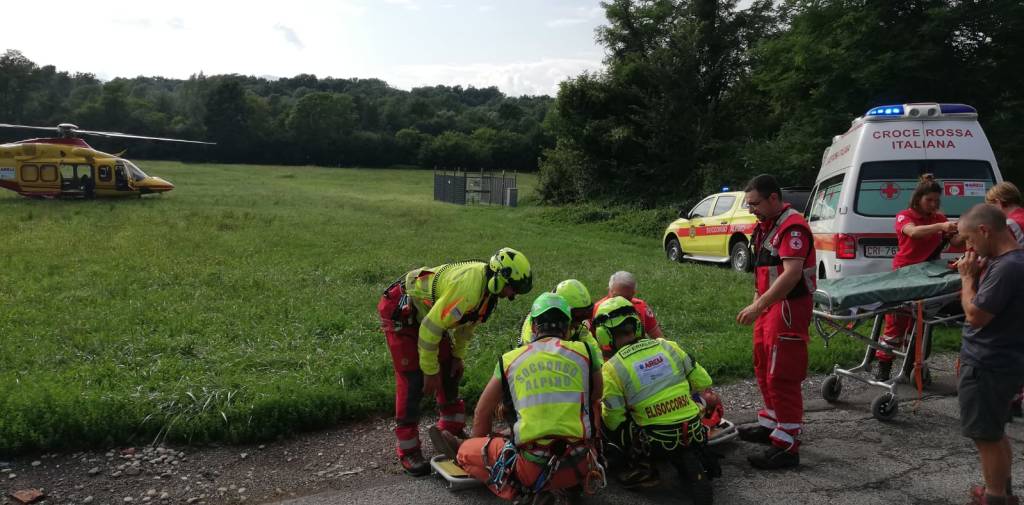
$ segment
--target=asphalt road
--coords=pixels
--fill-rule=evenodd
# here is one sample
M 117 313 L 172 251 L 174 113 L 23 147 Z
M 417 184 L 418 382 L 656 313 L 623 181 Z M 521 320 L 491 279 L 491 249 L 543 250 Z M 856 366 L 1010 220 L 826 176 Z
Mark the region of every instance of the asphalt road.
M 745 457 L 761 448 L 737 440 L 718 447 L 724 455 L 722 479 L 714 481 L 716 503 L 744 505 L 778 504 L 841 505 L 966 503 L 969 486 L 980 483 L 980 468 L 973 444 L 959 434 L 958 408 L 952 377 L 946 377 L 927 391 L 927 396 L 918 403 L 916 393 L 908 388 L 901 395 L 900 413 L 893 422 L 883 423 L 871 418 L 869 401 L 881 391 L 856 388 L 838 404 L 830 405 L 820 399 L 808 397 L 801 466 L 796 470 L 767 472 L 750 469 Z M 503 503 L 482 487 L 456 492 L 448 492 L 441 477 L 434 476 L 416 479 L 402 475 L 351 481 L 339 490 L 278 502 L 283 505 L 374 504 L 456 504 Z M 587 503 L 645 505 L 649 504 L 690 503 L 680 484 L 665 478 L 673 474 L 666 467 L 662 472 L 664 482 L 660 487 L 640 492 L 625 491 L 613 483 L 602 493 L 587 499 Z M 1015 448 L 1015 482 L 1024 482 L 1024 424 L 1019 421 L 1008 429 Z M 741 423 L 753 419 L 732 419 Z

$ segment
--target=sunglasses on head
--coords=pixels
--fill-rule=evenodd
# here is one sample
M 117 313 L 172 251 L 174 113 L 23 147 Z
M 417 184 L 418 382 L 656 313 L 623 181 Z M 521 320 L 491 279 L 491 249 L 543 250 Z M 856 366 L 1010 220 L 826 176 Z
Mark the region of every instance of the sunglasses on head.
M 570 309 L 573 323 L 579 323 L 584 321 L 590 319 L 593 309 L 593 305 L 590 306 Z

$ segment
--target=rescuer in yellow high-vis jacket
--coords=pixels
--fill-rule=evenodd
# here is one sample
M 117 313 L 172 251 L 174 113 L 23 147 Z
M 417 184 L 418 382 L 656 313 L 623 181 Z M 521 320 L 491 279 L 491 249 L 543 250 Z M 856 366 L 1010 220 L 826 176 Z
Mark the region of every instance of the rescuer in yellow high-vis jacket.
M 503 247 L 488 261 L 467 261 L 447 264 L 432 268 L 423 267 L 407 273 L 386 290 L 377 307 L 395 369 L 396 385 L 396 421 L 397 451 L 401 465 L 409 473 L 417 476 L 429 474 L 429 467 L 421 452 L 418 425 L 423 394 L 435 396 L 440 409 L 439 428 L 461 434 L 465 424 L 464 402 L 458 398 L 458 384 L 463 371 L 466 348 L 476 326 L 486 321 L 493 312 L 500 298 L 514 299 L 515 295 L 528 293 L 533 285 L 530 264 L 523 254 L 513 249 Z
M 580 488 L 590 477 L 602 478 L 592 438 L 599 427 L 599 416 L 594 409 L 599 405 L 602 387 L 599 369 L 592 359 L 592 351 L 586 344 L 565 340 L 571 320 L 570 309 L 565 299 L 555 293 L 542 293 L 534 303 L 531 311 L 532 337 L 529 343 L 504 354 L 496 366 L 494 375 L 482 393 L 475 412 L 472 438 L 462 441 L 436 428 L 430 430 L 432 440 L 473 477 L 488 483 L 490 489 L 500 497 L 528 502 L 531 496 L 571 488 Z M 511 437 L 491 434 L 495 409 L 503 400 L 510 405 Z
M 693 488 L 693 498 L 696 503 L 711 503 L 711 488 L 706 485 L 709 478 L 718 475 L 717 462 L 702 453 L 707 440 L 707 430 L 701 420 L 705 407 L 703 398 L 693 394 L 707 391 L 713 383 L 705 369 L 675 343 L 664 338 L 652 339 L 641 338 L 642 323 L 633 303 L 622 297 L 614 297 L 603 302 L 598 308 L 594 323 L 595 332 L 603 333 L 598 338 L 612 342 L 614 353 L 602 366 L 604 384 L 602 415 L 607 439 L 624 453 L 628 469 L 620 475 L 620 480 L 627 488 L 653 486 L 659 481 L 656 468 L 650 463 L 652 458 L 669 459 Z

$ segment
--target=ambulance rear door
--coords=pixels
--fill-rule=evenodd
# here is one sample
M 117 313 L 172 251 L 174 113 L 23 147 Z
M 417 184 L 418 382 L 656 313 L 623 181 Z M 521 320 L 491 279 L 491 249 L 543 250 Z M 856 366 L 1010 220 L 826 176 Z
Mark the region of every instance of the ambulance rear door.
M 836 254 L 825 274 L 830 278 L 886 271 L 890 270 L 892 258 L 896 252 L 897 241 L 894 229 L 894 215 L 908 207 L 910 197 L 916 187 L 920 175 L 926 168 L 925 150 L 922 142 L 923 122 L 919 120 L 878 118 L 865 118 L 862 132 L 856 146 L 852 169 L 844 182 L 844 191 L 837 211 L 839 224 L 834 244 Z

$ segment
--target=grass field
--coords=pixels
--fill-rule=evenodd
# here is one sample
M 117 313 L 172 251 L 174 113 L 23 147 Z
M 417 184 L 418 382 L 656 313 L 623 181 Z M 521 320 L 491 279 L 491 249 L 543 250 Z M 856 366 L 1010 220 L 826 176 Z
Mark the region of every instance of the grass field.
M 484 258 L 505 244 L 522 250 L 533 263 L 537 293 L 570 276 L 582 280 L 599 297 L 611 272 L 624 268 L 638 275 L 640 295 L 653 306 L 668 336 L 682 342 L 719 381 L 750 375 L 750 329 L 733 323 L 734 314 L 750 300 L 752 278 L 716 266 L 668 263 L 660 248 L 660 231 L 671 211 L 624 212 L 598 208 L 550 209 L 527 204 L 518 208 L 464 207 L 432 202 L 431 172 L 283 167 L 191 165 L 151 162 L 142 168 L 175 182 L 177 190 L 159 197 L 120 201 L 31 201 L 6 192 L 0 198 L 4 226 L 0 249 L 0 452 L 146 442 L 162 437 L 177 441 L 250 441 L 336 424 L 340 419 L 390 411 L 393 377 L 374 307 L 384 287 L 408 269 L 457 259 Z M 499 353 L 506 349 L 531 301 L 529 296 L 503 305 L 472 342 L 464 390 L 469 399 L 479 393 Z M 837 360 L 850 362 L 861 352 L 847 339 L 836 339 L 827 351 L 816 338 L 811 344 L 811 367 L 822 371 Z

